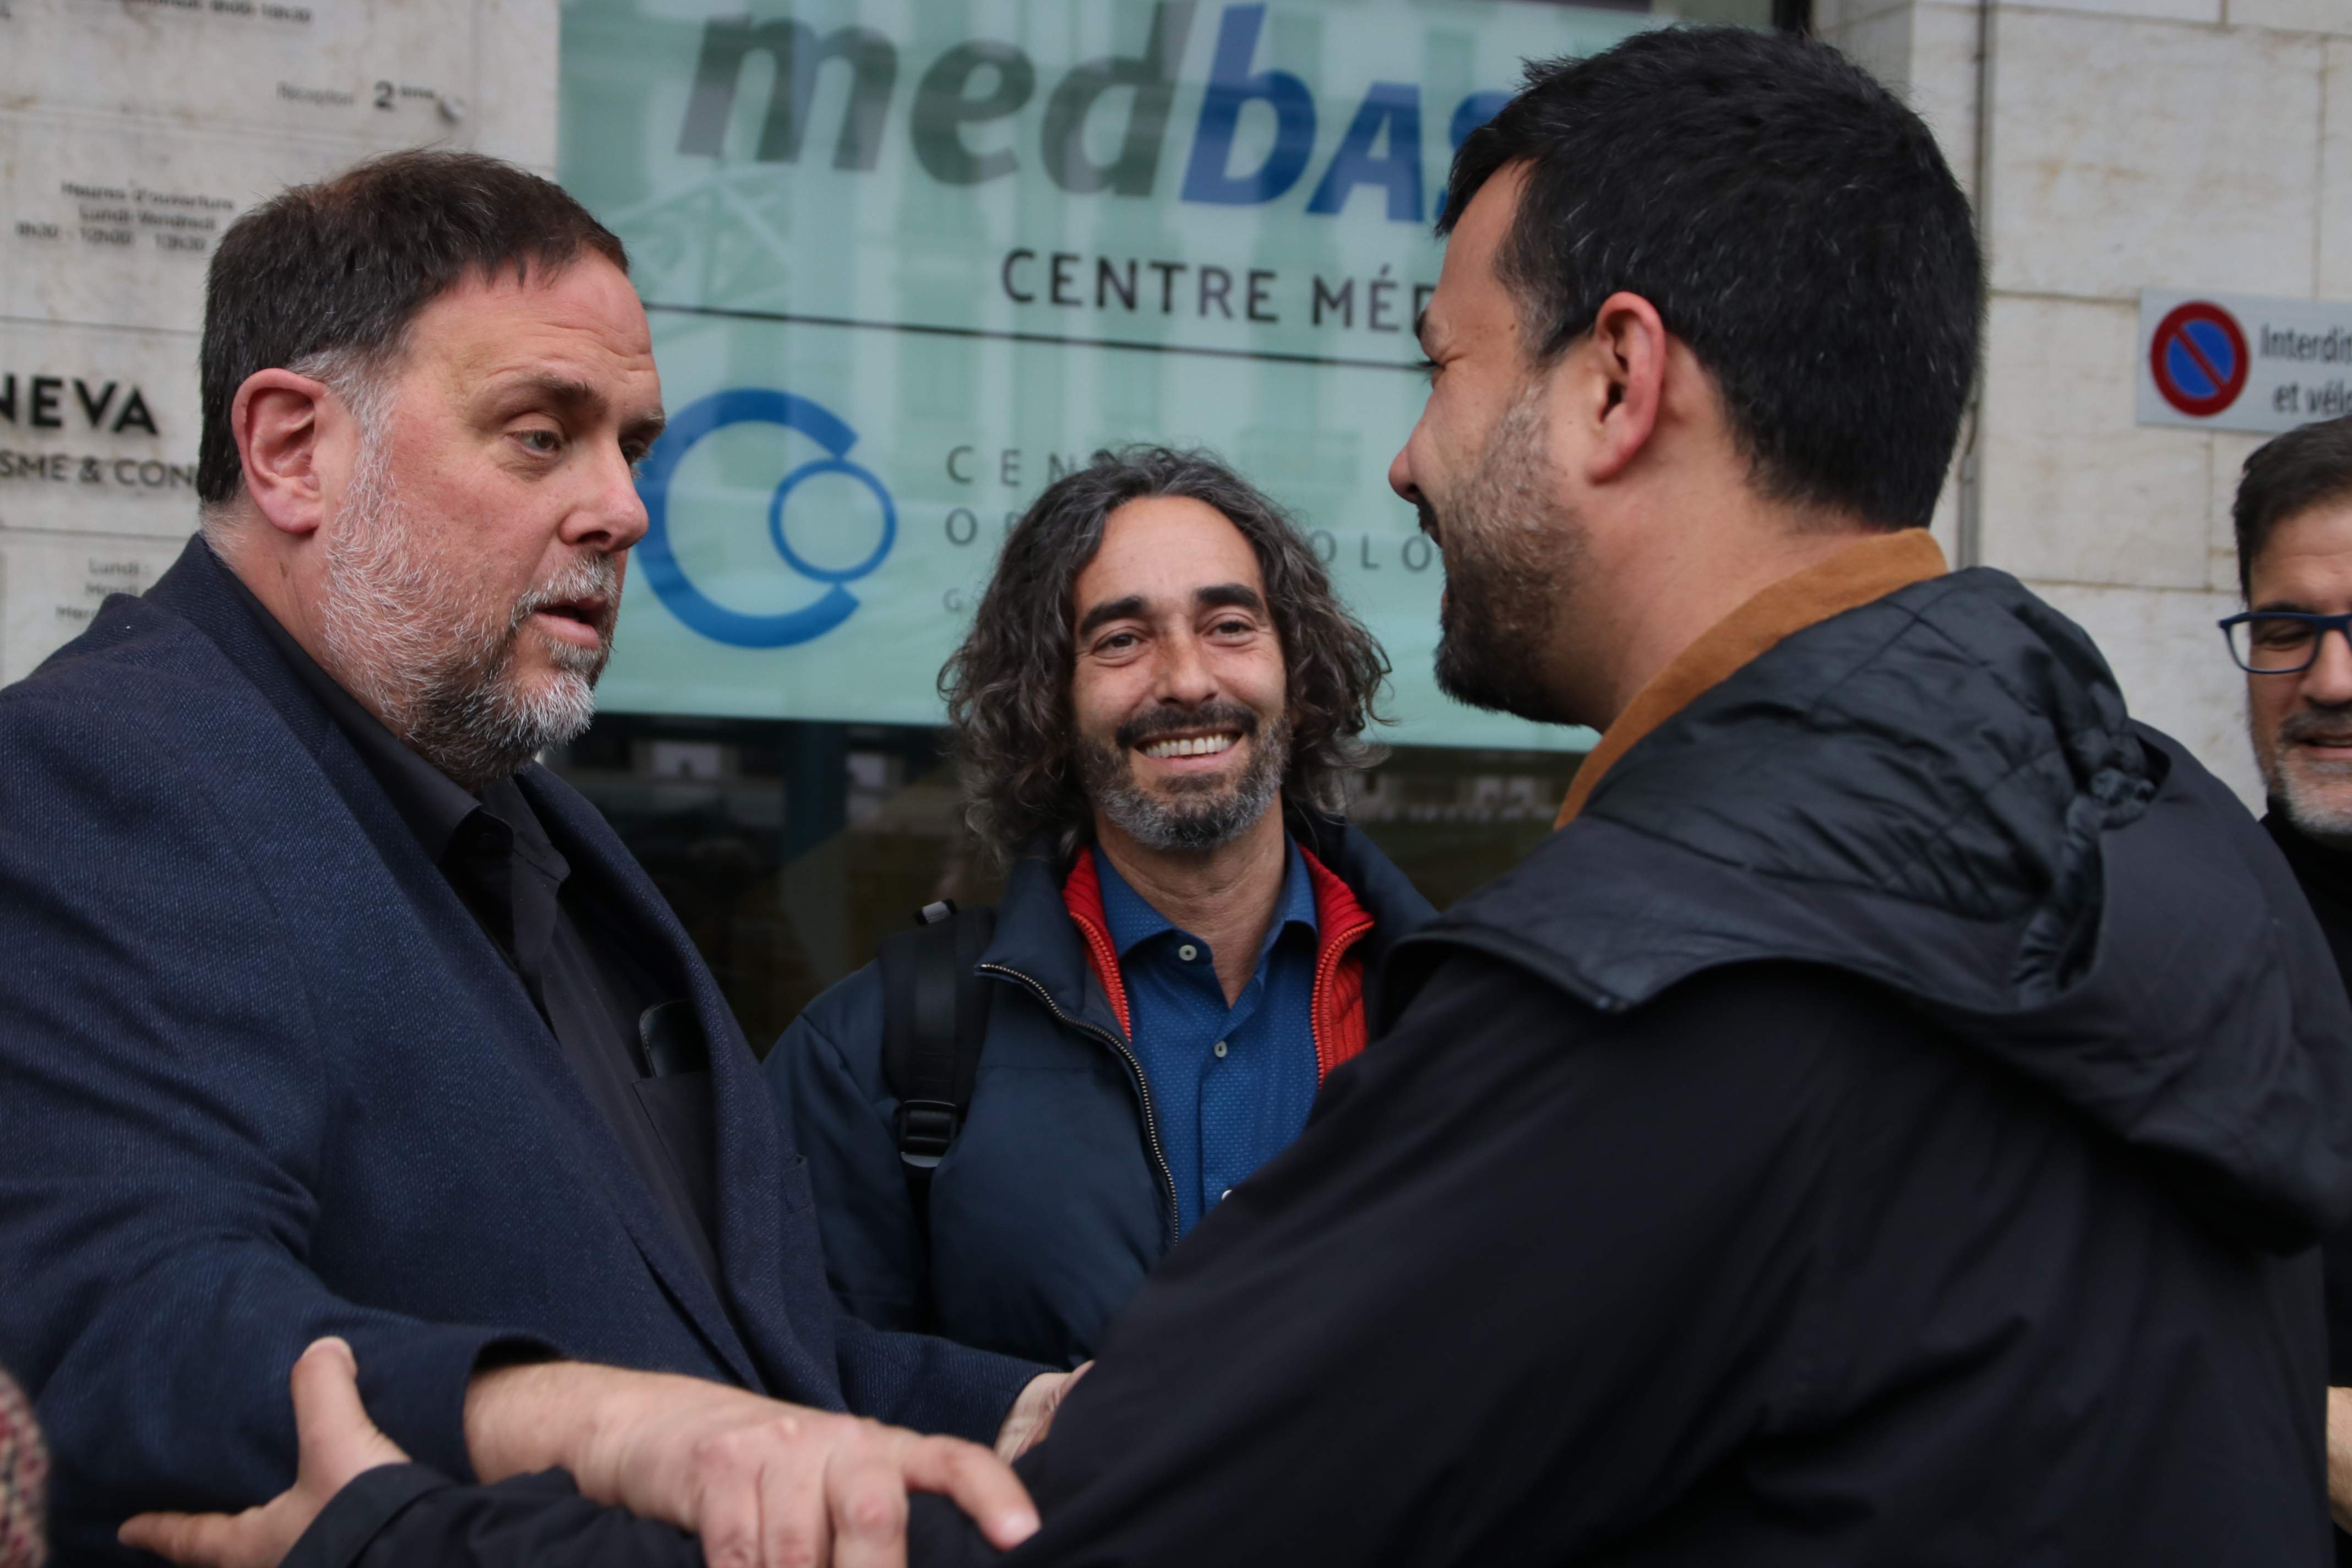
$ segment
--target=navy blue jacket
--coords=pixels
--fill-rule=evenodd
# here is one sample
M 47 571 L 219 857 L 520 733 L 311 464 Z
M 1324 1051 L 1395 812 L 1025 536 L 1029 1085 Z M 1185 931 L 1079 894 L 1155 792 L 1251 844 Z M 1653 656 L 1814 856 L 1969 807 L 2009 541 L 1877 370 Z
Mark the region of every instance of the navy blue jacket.
M 820 995 L 789 1028 L 764 1065 L 779 1105 L 809 1161 L 831 1280 L 847 1310 L 872 1324 L 934 1331 L 966 1344 L 1072 1366 L 1090 1356 L 1104 1328 L 1175 1240 L 1174 1194 L 1147 1142 L 1145 1089 L 1114 1006 L 1091 968 L 1056 868 L 1042 852 L 1024 856 L 1013 869 L 982 967 L 996 984 L 968 1121 L 932 1177 L 928 1255 L 908 1201 L 892 1131 L 897 1104 L 882 1074 L 883 997 L 877 966 L 868 965 Z M 1347 885 L 1375 923 L 1360 948 L 1369 994 L 1391 944 L 1434 917 L 1431 905 L 1363 835 L 1339 820 L 1293 812 L 1290 825 L 1306 848 Z
M 296 1450 L 286 1375 L 303 1345 L 325 1333 L 351 1341 L 371 1414 L 417 1460 L 464 1478 L 463 1390 L 484 1355 L 541 1353 L 704 1376 L 814 1405 L 986 1438 L 1034 1368 L 845 1319 L 825 1287 L 805 1164 L 781 1135 L 751 1052 L 709 972 L 655 888 L 592 806 L 542 768 L 518 782 L 575 875 L 588 877 L 694 1005 L 711 1049 L 723 1301 L 618 1148 L 523 990 L 343 736 L 279 657 L 201 541 L 145 596 L 110 598 L 84 634 L 0 698 L 0 1358 L 24 1380 L 52 1442 L 54 1535 L 68 1561 L 115 1557 L 114 1524 L 137 1509 L 241 1509 L 289 1485 Z

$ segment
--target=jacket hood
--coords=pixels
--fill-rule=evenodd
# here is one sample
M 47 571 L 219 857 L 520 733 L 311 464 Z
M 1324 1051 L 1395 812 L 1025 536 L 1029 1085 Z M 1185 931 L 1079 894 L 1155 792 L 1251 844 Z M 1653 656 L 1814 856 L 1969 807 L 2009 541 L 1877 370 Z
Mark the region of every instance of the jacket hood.
M 1391 1013 L 1446 947 L 1471 946 L 1522 964 L 1604 1012 L 1636 1007 L 1690 974 L 1727 963 L 1777 960 L 1831 966 L 1900 994 L 1938 1027 L 2063 1100 L 2148 1156 L 2183 1203 L 2232 1235 L 2275 1250 L 2296 1250 L 2352 1215 L 2352 1007 L 2299 889 L 2270 842 L 2231 795 L 2173 742 L 2130 719 L 2105 664 L 2084 633 L 2004 574 L 1979 568 L 1918 584 L 1796 633 L 1699 698 L 1622 756 L 1577 817 L 1511 872 L 1472 895 L 1400 952 L 1391 978 Z

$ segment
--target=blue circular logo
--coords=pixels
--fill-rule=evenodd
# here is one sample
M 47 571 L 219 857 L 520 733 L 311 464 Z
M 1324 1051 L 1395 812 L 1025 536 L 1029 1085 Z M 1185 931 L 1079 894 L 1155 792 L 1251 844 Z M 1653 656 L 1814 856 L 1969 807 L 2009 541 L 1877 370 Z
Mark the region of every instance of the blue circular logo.
M 845 586 L 878 569 L 896 542 L 896 508 L 887 489 L 869 470 L 845 458 L 857 436 L 844 421 L 817 404 L 793 395 L 766 389 L 736 389 L 710 395 L 689 405 L 672 421 L 644 461 L 637 486 L 648 514 L 647 531 L 635 551 L 642 574 L 666 606 L 688 627 L 715 641 L 745 647 L 779 647 L 807 642 L 840 626 L 859 604 Z M 795 573 L 826 588 L 816 603 L 782 614 L 751 615 L 729 609 L 706 596 L 683 572 L 670 541 L 667 510 L 670 483 L 678 467 L 698 442 L 719 429 L 746 422 L 776 425 L 810 437 L 831 454 L 786 473 L 776 489 L 768 510 L 768 534 L 779 555 Z M 867 557 L 847 568 L 826 568 L 808 561 L 793 548 L 783 522 L 788 496 L 801 482 L 824 473 L 844 475 L 869 489 L 881 508 L 883 521 L 879 541 Z

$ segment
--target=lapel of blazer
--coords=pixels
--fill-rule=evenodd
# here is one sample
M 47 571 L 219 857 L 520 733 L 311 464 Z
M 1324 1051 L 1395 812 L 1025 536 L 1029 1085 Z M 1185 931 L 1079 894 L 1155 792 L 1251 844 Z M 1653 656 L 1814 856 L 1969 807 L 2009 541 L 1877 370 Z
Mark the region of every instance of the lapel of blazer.
M 268 639 L 199 537 L 149 595 L 203 631 L 278 711 L 375 849 L 458 983 L 458 992 L 479 1014 L 487 1035 L 508 1048 L 578 1155 L 589 1185 L 604 1193 L 646 1264 L 714 1354 L 743 1385 L 759 1390 L 764 1382 L 707 1277 L 632 1167 L 522 986 L 424 849 L 349 741 Z M 534 807 L 544 792 L 531 791 Z
M 670 972 L 683 975 L 709 1050 L 716 1140 L 714 1181 L 719 1217 L 719 1257 L 734 1317 L 768 1376 L 768 1392 L 805 1400 L 837 1390 L 837 1371 L 819 1360 L 795 1333 L 783 1307 L 787 1223 L 782 1202 L 784 1148 L 770 1095 L 745 1037 L 716 980 L 667 902 L 593 805 L 547 770 L 534 765 L 517 776 L 544 823 L 562 834 L 564 853 L 583 852 L 573 864 L 593 866 L 631 921 L 660 941 Z

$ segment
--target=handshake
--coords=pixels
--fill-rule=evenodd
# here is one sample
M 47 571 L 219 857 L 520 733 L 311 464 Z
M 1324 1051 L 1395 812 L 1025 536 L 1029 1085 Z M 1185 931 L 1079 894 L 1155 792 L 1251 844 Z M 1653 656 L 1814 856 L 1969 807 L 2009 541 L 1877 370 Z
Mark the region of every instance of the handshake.
M 996 1548 L 1010 1549 L 1037 1531 L 1039 1515 L 1009 1463 L 1045 1437 L 1065 1394 L 1085 1371 L 1039 1375 L 1021 1392 L 992 1451 L 957 1438 L 920 1435 L 866 1419 L 802 1407 L 698 1379 L 561 1362 L 486 1371 L 468 1384 L 466 1437 L 481 1480 L 491 1483 L 548 1468 L 567 1468 L 583 1498 L 698 1534 L 705 1561 L 752 1568 L 832 1563 L 836 1568 L 887 1568 L 905 1562 L 909 1491 L 932 1491 L 950 1497 Z M 123 1524 L 120 1540 L 191 1568 L 277 1568 L 340 1491 L 370 1469 L 410 1463 L 409 1456 L 373 1423 L 360 1399 L 354 1354 L 341 1338 L 312 1342 L 290 1374 L 300 1457 L 295 1485 L 268 1502 L 236 1514 L 143 1513 Z

